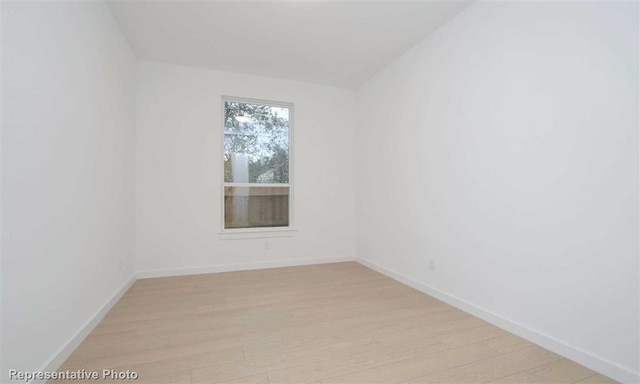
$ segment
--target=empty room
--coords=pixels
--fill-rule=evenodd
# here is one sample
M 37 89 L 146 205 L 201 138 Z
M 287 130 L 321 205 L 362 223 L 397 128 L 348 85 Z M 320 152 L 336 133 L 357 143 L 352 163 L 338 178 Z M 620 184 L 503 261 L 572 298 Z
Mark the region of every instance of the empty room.
M 640 383 L 640 3 L 636 1 L 311 1 L 151 1 L 144 0 L 0 1 L 1 164 L 0 383 L 85 383 L 106 382 L 163 384 L 255 383 Z

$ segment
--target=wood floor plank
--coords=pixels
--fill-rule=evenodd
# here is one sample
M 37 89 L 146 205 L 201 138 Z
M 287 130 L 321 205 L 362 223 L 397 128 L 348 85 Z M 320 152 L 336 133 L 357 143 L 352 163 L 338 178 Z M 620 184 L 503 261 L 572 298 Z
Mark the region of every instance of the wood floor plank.
M 99 371 L 103 369 L 130 370 L 139 373 L 138 383 L 210 384 L 215 383 L 249 383 L 258 384 L 326 382 L 334 383 L 463 382 L 525 383 L 614 383 L 607 378 L 431 297 L 356 263 L 351 262 L 308 266 L 138 280 L 59 369 Z
M 140 352 L 148 350 L 152 350 L 166 346 L 169 340 L 169 335 L 162 336 L 164 337 L 155 336 L 136 339 L 136 338 L 105 344 L 94 345 L 89 343 L 84 343 L 77 348 L 69 358 L 70 359 L 93 359 L 103 357 Z
M 494 349 L 499 352 L 504 353 L 510 352 L 522 349 L 532 346 L 533 344 L 519 337 L 512 334 L 506 334 L 506 335 L 495 337 L 491 339 L 481 342 L 481 343 L 490 347 Z
M 338 376 L 328 379 L 322 380 L 321 383 L 393 383 L 402 382 L 417 377 L 423 376 L 432 372 L 440 371 L 495 356 L 496 352 L 488 347 L 477 344 L 451 349 L 444 345 L 439 343 L 441 347 L 439 351 L 434 351 L 434 353 L 422 353 L 414 357 L 387 364 L 383 364 L 377 365 L 368 369 L 358 370 L 350 374 Z
M 492 357 L 470 364 L 466 364 L 412 379 L 408 383 L 485 383 L 506 376 L 529 369 L 560 359 L 558 355 L 537 346 L 533 346 L 528 348 Z
M 600 374 L 596 374 L 587 378 L 576 382 L 576 383 L 585 384 L 612 384 L 616 383 L 615 381 L 607 377 Z
M 125 367 L 138 364 L 151 363 L 158 361 L 170 361 L 187 356 L 199 355 L 205 353 L 209 354 L 211 362 L 221 362 L 238 361 L 243 359 L 242 351 L 241 347 L 231 349 L 217 350 L 218 346 L 214 343 L 195 343 L 176 346 L 169 346 L 123 354 L 114 354 L 86 360 L 85 369 L 93 370 L 112 369 Z
M 488 326 L 480 327 L 436 337 L 436 340 L 450 346 L 461 346 L 475 343 L 477 342 L 489 340 L 499 336 L 507 335 L 507 332 L 490 325 Z
M 137 379 L 131 382 L 137 383 L 152 384 L 191 384 L 191 370 L 184 370 L 180 371 L 176 370 L 171 372 L 154 373 L 148 374 L 150 373 L 140 372 Z
M 193 371 L 193 383 L 207 383 L 225 381 L 245 376 L 288 369 L 307 364 L 325 361 L 333 359 L 344 359 L 350 356 L 364 353 L 377 354 L 382 352 L 384 348 L 372 339 L 368 338 L 352 341 L 335 343 L 316 347 L 297 349 L 284 353 L 267 354 L 248 359 L 211 368 L 197 369 Z
M 567 383 L 575 383 L 593 376 L 593 371 L 566 359 L 559 359 L 547 364 L 496 380 L 490 382 L 495 384 L 518 383 L 528 383 L 532 384 L 539 383 L 556 383 L 560 384 Z
M 479 319 L 470 316 L 459 319 L 443 322 L 438 322 L 434 324 L 428 324 L 422 327 L 406 329 L 397 332 L 376 336 L 376 338 L 382 345 L 389 346 L 410 342 L 420 339 L 426 339 L 449 334 L 464 330 L 487 326 L 487 323 Z
M 221 384 L 269 384 L 269 379 L 267 374 L 257 374 L 259 375 L 254 375 L 237 378 L 229 381 L 221 382 Z

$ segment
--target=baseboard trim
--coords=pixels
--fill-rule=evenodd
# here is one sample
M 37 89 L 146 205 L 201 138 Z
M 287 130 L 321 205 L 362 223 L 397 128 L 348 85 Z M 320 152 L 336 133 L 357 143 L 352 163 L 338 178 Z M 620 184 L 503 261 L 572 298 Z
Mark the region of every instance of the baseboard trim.
M 278 261 L 274 261 L 234 264 L 228 264 L 188 268 L 164 269 L 153 270 L 138 272 L 137 279 L 190 275 L 239 271 L 252 270 L 275 268 L 311 265 L 344 262 L 355 261 L 355 257 L 347 257 L 341 256 L 339 257 L 316 258 L 308 259 L 293 259 Z
M 356 261 L 362 265 L 451 305 L 536 344 L 615 380 L 625 383 L 640 383 L 640 375 L 607 360 L 600 358 L 580 349 L 567 344 L 559 340 L 517 323 L 492 312 L 483 309 L 471 303 L 408 277 L 361 257 L 357 257 Z
M 54 356 L 39 372 L 52 372 L 58 370 L 58 369 L 104 317 L 126 292 L 136 281 L 136 276 L 134 275 L 115 293 L 105 302 L 102 306 L 81 328 Z M 44 383 L 44 381 L 33 380 L 29 383 Z

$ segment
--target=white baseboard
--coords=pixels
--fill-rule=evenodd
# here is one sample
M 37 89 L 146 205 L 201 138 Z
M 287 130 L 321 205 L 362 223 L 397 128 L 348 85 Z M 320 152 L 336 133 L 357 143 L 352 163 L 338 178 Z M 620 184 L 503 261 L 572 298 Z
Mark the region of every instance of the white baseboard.
M 176 276 L 215 273 L 251 270 L 275 268 L 321 264 L 342 262 L 355 261 L 354 257 L 342 257 L 313 258 L 311 259 L 293 259 L 278 261 L 257 262 L 251 263 L 229 264 L 187 268 L 167 269 L 162 269 L 137 272 L 137 279 Z
M 62 347 L 44 367 L 39 372 L 52 372 L 57 370 L 66 360 L 71 354 L 91 332 L 96 326 L 134 283 L 136 280 L 135 274 L 114 294 L 113 294 L 91 318 L 69 341 L 66 345 Z M 29 383 L 44 383 L 44 381 L 33 380 Z
M 593 370 L 623 383 L 640 383 L 640 375 L 609 361 L 595 356 L 578 348 L 572 346 L 552 337 L 531 329 L 499 315 L 483 309 L 471 303 L 434 288 L 360 257 L 356 257 L 356 261 L 369 268 L 453 306 L 536 344 Z

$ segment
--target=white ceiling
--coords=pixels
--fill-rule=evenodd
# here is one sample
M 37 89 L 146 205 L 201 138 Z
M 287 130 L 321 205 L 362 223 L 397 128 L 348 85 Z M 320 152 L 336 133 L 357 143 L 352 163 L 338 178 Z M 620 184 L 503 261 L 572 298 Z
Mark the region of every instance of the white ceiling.
M 227 1 L 110 1 L 109 5 L 138 58 L 149 60 L 318 83 L 353 88 L 361 84 L 396 58 L 465 8 L 472 1 L 358 1 L 342 2 L 296 1 L 264 2 Z

